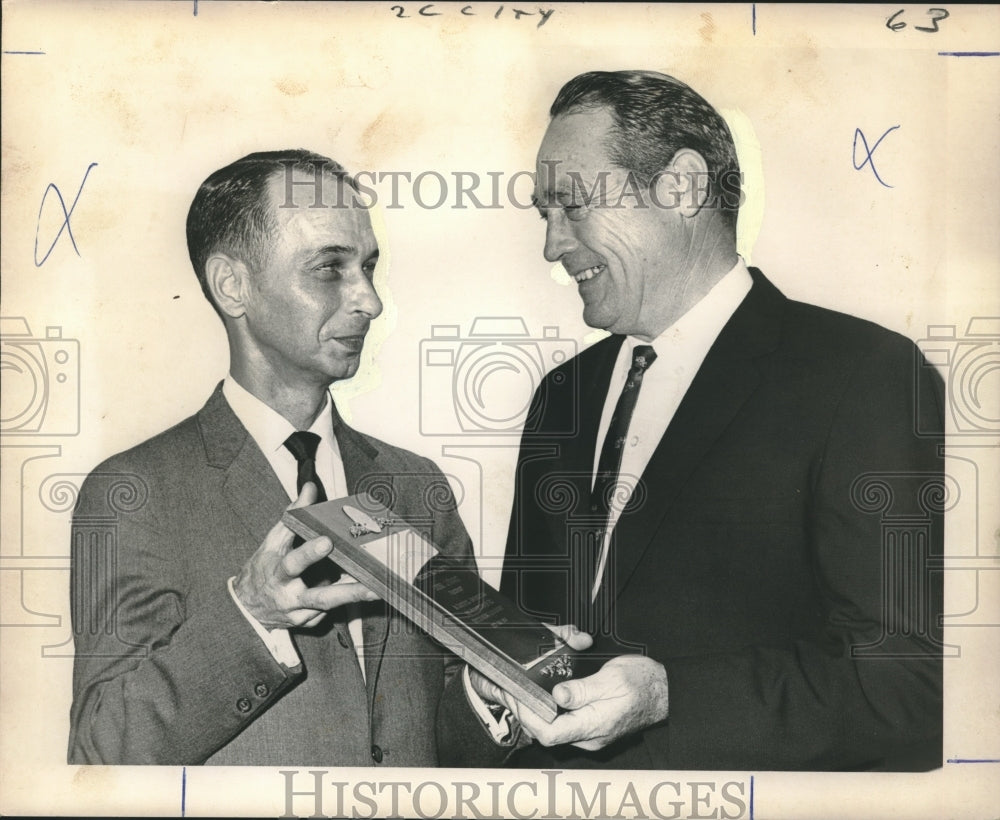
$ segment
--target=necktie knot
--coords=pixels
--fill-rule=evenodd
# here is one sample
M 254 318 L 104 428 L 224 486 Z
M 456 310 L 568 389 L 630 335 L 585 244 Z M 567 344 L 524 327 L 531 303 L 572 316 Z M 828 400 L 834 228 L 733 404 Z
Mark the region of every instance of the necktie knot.
M 314 433 L 306 431 L 297 431 L 289 436 L 283 444 L 293 455 L 299 463 L 308 460 L 314 461 L 317 449 L 321 440 L 320 436 Z
M 651 345 L 638 345 L 633 349 L 632 368 L 640 373 L 645 371 L 654 362 L 657 357 L 655 350 Z
M 285 447 L 290 451 L 297 461 L 297 491 L 301 492 L 305 483 L 311 482 L 316 486 L 317 494 L 316 502 L 327 501 L 326 492 L 322 482 L 316 471 L 316 452 L 321 439 L 319 435 L 306 431 L 297 431 L 288 437 L 284 443 Z

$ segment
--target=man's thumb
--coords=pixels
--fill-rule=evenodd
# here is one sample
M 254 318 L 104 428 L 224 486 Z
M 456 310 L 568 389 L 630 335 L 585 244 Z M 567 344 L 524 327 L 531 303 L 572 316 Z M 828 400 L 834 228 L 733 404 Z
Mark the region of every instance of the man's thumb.
M 310 481 L 304 484 L 298 496 L 287 509 L 294 509 L 311 505 L 316 503 L 317 493 L 316 484 Z
M 578 708 L 586 702 L 587 698 L 586 686 L 581 680 L 575 680 L 560 683 L 553 689 L 552 694 L 558 705 L 563 708 L 568 709 L 573 709 Z

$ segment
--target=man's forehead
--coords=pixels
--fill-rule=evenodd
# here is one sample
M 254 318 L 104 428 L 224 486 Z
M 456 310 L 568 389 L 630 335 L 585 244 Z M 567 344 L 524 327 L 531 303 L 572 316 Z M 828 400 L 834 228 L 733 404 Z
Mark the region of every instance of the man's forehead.
M 551 122 L 540 146 L 536 162 L 535 195 L 539 201 L 571 195 L 580 186 L 580 182 L 593 179 L 622 170 L 611 160 L 608 150 L 608 138 L 615 121 L 609 108 L 602 107 L 576 110 L 555 116 Z
M 337 206 L 344 209 L 357 207 L 363 205 L 356 190 L 342 177 L 326 171 L 298 168 L 286 168 L 272 174 L 268 182 L 268 192 L 272 204 L 280 210 L 293 210 L 299 208 L 318 210 L 317 204 Z
M 591 108 L 575 109 L 557 115 L 551 120 L 542 141 L 539 151 L 539 159 L 547 158 L 551 155 L 578 153 L 591 153 L 602 148 L 615 124 L 613 112 L 605 106 Z
M 310 181 L 309 187 L 286 189 L 284 173 L 270 179 L 269 192 L 276 231 L 272 241 L 287 248 L 295 257 L 309 257 L 326 249 L 335 248 L 365 257 L 378 252 L 378 245 L 367 210 L 348 195 L 355 192 L 350 185 L 328 174 L 324 174 L 320 200 L 316 199 L 316 191 L 311 184 L 315 178 L 308 172 L 297 178 Z M 322 207 L 313 207 L 318 202 L 322 203 Z

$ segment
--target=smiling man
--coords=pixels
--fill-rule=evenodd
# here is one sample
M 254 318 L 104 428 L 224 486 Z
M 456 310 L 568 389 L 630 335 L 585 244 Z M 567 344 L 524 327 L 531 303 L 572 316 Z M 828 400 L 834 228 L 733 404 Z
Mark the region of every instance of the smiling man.
M 654 71 L 591 72 L 573 79 L 558 93 L 538 156 L 535 202 L 546 223 L 545 258 L 560 263 L 576 281 L 586 323 L 613 334 L 550 373 L 534 399 L 519 458 L 502 589 L 535 615 L 581 626 L 595 638 L 595 648 L 618 655 L 590 677 L 558 684 L 553 694 L 566 711 L 549 724 L 479 677 L 480 691 L 513 709 L 538 743 L 516 759 L 522 766 L 687 769 L 923 770 L 941 765 L 941 578 L 930 566 L 942 554 L 942 466 L 939 436 L 917 437 L 916 417 L 943 430 L 940 380 L 914 377 L 928 369 L 910 341 L 866 321 L 788 300 L 759 270 L 748 268 L 736 252 L 739 167 L 730 131 L 714 108 L 687 85 Z M 575 438 L 565 437 L 566 419 L 578 419 Z
M 432 462 L 353 430 L 340 419 L 327 388 L 356 374 L 366 333 L 383 308 L 372 283 L 379 251 L 366 209 L 344 169 L 328 158 L 302 150 L 252 154 L 212 174 L 200 187 L 187 217 L 189 255 L 205 295 L 223 321 L 230 348 L 230 372 L 195 416 L 99 466 L 83 485 L 74 515 L 72 593 L 76 655 L 69 755 L 70 763 L 431 766 L 439 763 L 495 765 L 509 752 L 515 737 L 472 709 L 455 661 L 325 560 L 332 547 L 327 538 L 298 542 L 279 520 L 286 507 L 361 492 L 389 492 L 395 513 L 421 524 L 443 553 L 471 557 L 471 546 L 446 479 Z

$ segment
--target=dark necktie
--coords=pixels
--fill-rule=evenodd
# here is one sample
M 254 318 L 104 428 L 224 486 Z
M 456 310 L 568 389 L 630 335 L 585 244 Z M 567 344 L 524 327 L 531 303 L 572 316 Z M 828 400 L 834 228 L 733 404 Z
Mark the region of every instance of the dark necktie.
M 316 452 L 321 439 L 319 435 L 306 431 L 296 431 L 283 444 L 295 457 L 298 465 L 297 476 L 297 490 L 300 494 L 305 482 L 313 482 L 317 490 L 316 503 L 328 500 L 324 486 L 316 471 Z M 307 586 L 316 586 L 326 581 L 333 583 L 341 576 L 341 569 L 331 561 L 323 559 L 308 567 L 300 576 Z M 302 538 L 296 537 L 292 547 L 298 547 L 303 543 Z
M 612 501 L 615 495 L 628 429 L 635 407 L 645 371 L 652 365 L 656 358 L 655 350 L 650 345 L 638 345 L 633 350 L 632 365 L 612 416 L 603 444 L 591 497 L 591 512 L 602 519 L 604 525 L 599 532 L 592 564 L 587 575 L 586 601 L 589 602 L 600 564 L 600 556 L 609 519 Z M 594 602 L 598 625 L 602 620 L 602 598 L 606 598 L 608 566 L 611 562 L 610 554 L 605 565 L 597 598 Z
M 288 437 L 284 445 L 293 455 L 296 459 L 298 467 L 297 478 L 297 490 L 300 494 L 305 482 L 313 482 L 317 490 L 316 503 L 328 500 L 325 489 L 316 471 L 316 452 L 321 439 L 319 435 L 306 431 L 297 431 Z

